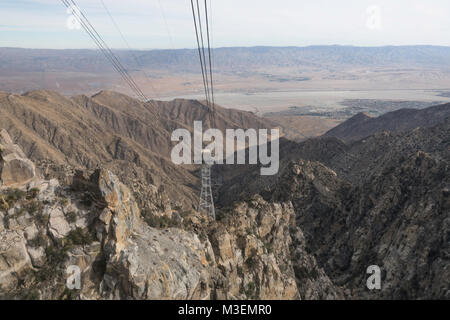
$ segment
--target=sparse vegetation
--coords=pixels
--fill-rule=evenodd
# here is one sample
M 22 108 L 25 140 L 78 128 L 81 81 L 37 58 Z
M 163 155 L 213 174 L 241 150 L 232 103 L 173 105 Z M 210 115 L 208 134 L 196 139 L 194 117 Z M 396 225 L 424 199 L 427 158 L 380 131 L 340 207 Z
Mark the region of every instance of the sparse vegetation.
M 26 199 L 28 200 L 35 199 L 39 194 L 40 190 L 37 188 L 33 188 L 29 190 L 26 195 Z
M 46 226 L 48 224 L 49 218 L 50 218 L 48 214 L 44 214 L 40 212 L 36 214 L 35 213 L 34 217 L 36 224 L 40 226 Z
M 70 232 L 62 241 L 63 246 L 68 249 L 74 246 L 75 245 L 85 245 L 90 244 L 95 240 L 91 233 L 90 233 L 86 230 L 84 230 L 80 228 L 76 228 L 75 230 L 70 231 Z
M 0 194 L 0 210 L 5 211 L 9 210 L 15 207 L 16 209 L 14 214 L 9 216 L 8 220 L 20 217 L 27 212 L 31 215 L 35 214 L 42 209 L 42 203 L 33 199 L 37 196 L 39 189 L 32 189 L 27 192 L 17 189 L 8 189 Z
M 62 198 L 61 197 L 60 202 L 63 207 L 66 207 L 67 206 L 69 201 L 68 200 L 67 198 Z
M 65 214 L 66 218 L 69 223 L 75 223 L 77 219 L 77 216 L 75 212 L 73 211 L 71 211 Z
M 244 275 L 243 268 L 241 266 L 237 266 L 237 273 L 240 278 L 242 278 Z
M 14 206 L 18 201 L 23 199 L 24 198 L 26 194 L 24 191 L 16 189 L 8 189 L 1 194 L 0 195 L 0 210 L 4 210 L 4 211 L 8 210 Z
M 35 215 L 41 212 L 43 208 L 43 204 L 41 202 L 33 200 L 33 201 L 28 202 L 25 206 L 26 209 L 30 215 Z
M 33 247 L 41 247 L 46 245 L 47 243 L 47 241 L 45 237 L 42 233 L 38 233 L 35 238 L 32 239 L 28 241 L 28 244 Z
M 255 298 L 256 292 L 256 286 L 254 282 L 249 282 L 245 290 L 245 294 L 247 297 L 247 298 L 251 299 Z
M 165 215 L 161 216 L 158 216 L 154 214 L 148 209 L 144 209 L 142 212 L 142 216 L 145 222 L 151 227 L 160 229 L 173 228 L 180 228 L 182 224 L 178 221 L 174 219 L 172 219 Z
M 79 293 L 79 290 L 71 290 L 66 287 L 65 288 L 63 292 L 60 297 L 60 300 L 74 300 L 78 297 Z
M 245 262 L 247 266 L 251 269 L 256 267 L 257 265 L 257 261 L 255 256 L 250 256 Z

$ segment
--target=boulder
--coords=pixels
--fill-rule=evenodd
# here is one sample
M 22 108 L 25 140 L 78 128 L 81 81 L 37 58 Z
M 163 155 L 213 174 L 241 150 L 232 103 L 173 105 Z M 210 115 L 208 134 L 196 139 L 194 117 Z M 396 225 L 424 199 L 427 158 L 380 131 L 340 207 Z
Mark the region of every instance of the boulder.
M 17 285 L 17 279 L 16 275 L 19 274 L 25 270 L 31 268 L 31 262 L 26 248 L 24 236 L 20 232 L 11 230 L 3 230 L 0 234 L 0 292 L 12 289 Z
M 46 261 L 46 256 L 45 251 L 43 247 L 34 248 L 32 247 L 28 247 L 27 250 L 29 255 L 31 259 L 32 265 L 35 267 L 42 267 Z
M 53 207 L 44 209 L 44 214 L 49 214 L 50 218 L 49 219 L 49 224 L 48 228 L 50 233 L 54 239 L 61 239 L 68 235 L 71 230 L 70 226 L 66 219 L 62 210 L 58 207 Z
M 6 131 L 2 129 L 0 132 L 0 188 L 22 188 L 24 187 L 36 178 L 36 169 L 34 164 L 31 160 L 27 159 L 25 155 L 19 146 L 13 143 L 12 139 Z

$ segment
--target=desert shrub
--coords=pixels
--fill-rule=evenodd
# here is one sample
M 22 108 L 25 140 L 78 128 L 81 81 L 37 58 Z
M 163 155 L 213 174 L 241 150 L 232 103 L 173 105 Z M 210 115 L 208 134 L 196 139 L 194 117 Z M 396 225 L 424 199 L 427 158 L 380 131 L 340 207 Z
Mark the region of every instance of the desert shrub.
M 58 246 L 50 245 L 52 246 L 47 247 L 45 251 L 46 251 L 47 260 L 49 261 L 49 265 L 55 266 L 63 262 L 66 256 L 67 250 L 66 248 Z
M 237 266 L 237 272 L 238 276 L 242 278 L 244 275 L 243 268 L 241 266 Z
M 49 281 L 58 277 L 57 267 L 63 262 L 66 256 L 67 250 L 57 246 L 51 245 L 46 247 L 45 251 L 47 259 L 47 263 L 44 266 L 37 270 L 33 271 L 35 281 L 38 283 Z
M 6 195 L 6 200 L 9 202 L 16 202 L 22 199 L 23 199 L 26 194 L 24 191 L 16 189 L 8 189 Z
M 256 257 L 256 254 L 254 249 L 252 249 L 252 251 L 251 255 L 245 262 L 249 269 L 253 269 L 253 268 L 257 267 L 258 263 L 258 261 Z
M 39 212 L 34 215 L 36 224 L 40 226 L 46 226 L 48 224 L 49 218 L 50 218 L 48 214 L 44 214 L 41 212 Z
M 26 210 L 28 211 L 30 215 L 36 215 L 36 214 L 41 212 L 43 208 L 43 204 L 41 202 L 32 200 L 34 201 L 32 201 L 28 202 L 25 206 Z
M 25 192 L 17 189 L 8 189 L 1 194 L 0 195 L 0 209 L 5 211 L 9 209 L 15 205 L 18 201 L 24 198 L 25 194 Z
M 254 298 L 256 294 L 256 286 L 254 282 L 249 282 L 245 291 L 245 296 L 246 294 L 247 298 Z
M 28 241 L 28 244 L 33 247 L 41 247 L 46 245 L 47 243 L 47 241 L 45 237 L 42 233 L 38 233 L 35 238 L 32 239 Z
M 75 223 L 77 219 L 77 216 L 75 212 L 73 211 L 71 211 L 66 214 L 66 218 L 69 223 Z
M 180 222 L 174 219 L 169 218 L 169 217 L 164 215 L 162 216 L 158 216 L 154 214 L 148 209 L 144 209 L 142 212 L 142 216 L 145 222 L 151 227 L 160 229 L 171 228 L 177 228 L 181 227 L 181 226 Z
M 35 199 L 38 195 L 40 191 L 38 188 L 33 188 L 29 190 L 26 195 L 26 199 L 28 200 Z
M 92 243 L 95 240 L 91 233 L 78 227 L 78 228 L 75 229 L 69 232 L 69 234 L 63 239 L 63 243 L 64 247 L 69 248 L 75 245 L 84 245 Z
M 77 299 L 77 298 L 79 294 L 79 290 L 74 290 L 76 289 L 71 290 L 66 287 L 65 288 L 63 292 L 59 298 L 61 300 L 73 300 Z

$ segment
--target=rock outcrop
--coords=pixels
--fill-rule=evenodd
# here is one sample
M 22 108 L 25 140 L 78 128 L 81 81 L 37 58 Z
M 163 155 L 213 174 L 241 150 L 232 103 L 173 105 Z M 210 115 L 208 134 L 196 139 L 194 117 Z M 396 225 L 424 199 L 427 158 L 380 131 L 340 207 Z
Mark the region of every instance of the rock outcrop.
M 205 257 L 206 251 L 196 235 L 180 230 L 174 229 L 162 231 L 148 226 L 141 218 L 139 209 L 129 189 L 124 185 L 110 171 L 98 170 L 91 176 L 91 183 L 98 187 L 99 197 L 106 205 L 99 216 L 96 226 L 97 237 L 103 242 L 103 253 L 106 259 L 106 270 L 100 286 L 100 293 L 104 298 L 119 299 L 202 299 L 209 298 L 208 273 L 209 265 Z
M 36 169 L 34 163 L 27 158 L 19 146 L 13 143 L 12 139 L 6 131 L 2 129 L 0 132 L 0 188 L 23 188 L 34 179 L 36 178 Z
M 413 158 L 405 159 L 380 175 L 372 177 L 365 185 L 353 186 L 338 177 L 335 172 L 319 163 L 304 161 L 293 163 L 287 168 L 273 197 L 275 201 L 292 201 L 297 223 L 307 235 L 306 242 L 309 251 L 314 252 L 318 262 L 334 283 L 347 289 L 347 296 L 355 298 L 419 299 L 426 298 L 449 298 L 450 279 L 449 258 L 449 214 L 448 197 L 445 193 L 448 187 L 449 167 L 444 161 L 435 159 L 424 153 L 418 153 Z M 382 289 L 377 292 L 371 292 L 365 287 L 366 271 L 370 265 L 378 265 L 383 272 L 382 279 Z
M 296 225 L 292 203 L 269 203 L 256 195 L 251 201 L 238 203 L 216 222 L 192 212 L 181 214 L 172 210 L 160 190 L 153 189 L 147 208 L 152 208 L 144 217 L 130 190 L 109 170 L 97 169 L 88 178 L 85 172 L 75 170 L 73 178 L 62 180 L 71 181 L 71 185 L 60 185 L 57 180 L 44 180 L 36 177 L 23 191 L 16 189 L 4 189 L 0 196 L 3 201 L 0 211 L 0 234 L 2 241 L 0 253 L 0 297 L 54 299 L 289 299 L 338 298 L 342 296 L 340 289 L 334 286 L 317 264 L 314 257 L 307 253 L 302 232 Z M 80 268 L 82 286 L 78 291 L 66 288 L 67 269 L 73 266 Z M 164 224 L 157 224 L 158 228 L 150 226 L 160 220 L 176 227 L 169 228 Z
M 214 226 L 210 233 L 210 238 L 215 254 L 218 271 L 215 286 L 215 298 L 222 299 L 336 299 L 342 297 L 342 293 L 339 288 L 335 287 L 325 274 L 316 263 L 315 258 L 306 252 L 302 231 L 295 224 L 295 214 L 291 203 L 268 203 L 260 196 L 256 196 L 247 202 L 239 203 Z
M 308 140 L 302 143 L 280 142 L 280 172 L 277 176 L 265 178 L 258 176 L 258 167 L 241 167 L 236 170 L 240 173 L 232 177 L 234 169 L 224 170 L 224 176 L 231 178 L 222 185 L 220 204 L 229 205 L 239 199 L 248 198 L 248 194 L 260 193 L 266 201 L 273 203 L 293 203 L 296 224 L 304 234 L 306 251 L 310 253 L 334 285 L 343 288 L 345 298 L 369 299 L 413 299 L 448 298 L 450 293 L 448 220 L 450 216 L 449 198 L 450 182 L 450 118 L 443 118 L 437 126 L 418 128 L 400 133 L 382 132 L 356 142 L 346 143 L 332 137 Z M 373 265 L 380 266 L 382 273 L 382 290 L 369 291 L 366 286 L 367 268 Z M 438 111 L 449 106 L 441 106 Z

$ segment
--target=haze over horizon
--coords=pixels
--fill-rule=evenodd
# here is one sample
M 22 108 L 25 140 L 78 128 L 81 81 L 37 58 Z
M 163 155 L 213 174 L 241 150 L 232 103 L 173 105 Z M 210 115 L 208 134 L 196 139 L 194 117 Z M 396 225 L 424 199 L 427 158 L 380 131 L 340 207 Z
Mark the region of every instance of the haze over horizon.
M 310 3 L 288 0 L 279 1 L 275 4 L 266 0 L 249 0 L 244 3 L 234 0 L 213 2 L 210 0 L 213 42 L 213 47 L 290 46 L 336 45 L 371 46 L 404 45 L 433 45 L 446 46 L 450 45 L 450 21 L 446 18 L 450 8 L 450 2 L 443 0 L 386 1 L 348 0 L 341 1 L 321 0 Z M 4 0 L 0 5 L 0 47 L 10 47 L 64 49 L 94 48 L 95 45 L 82 29 L 70 29 L 67 24 L 71 16 L 61 2 L 56 0 Z M 130 45 L 134 49 L 170 49 L 193 48 L 196 43 L 189 1 L 171 0 L 129 1 L 103 0 Z M 93 1 L 80 0 L 76 2 L 112 48 L 123 49 L 127 47 L 102 4 L 102 0 Z
M 416 48 L 423 47 L 450 48 L 450 45 L 428 45 L 416 44 L 394 45 L 372 45 L 374 46 L 352 45 L 328 44 L 329 45 L 317 44 L 312 45 L 298 46 L 293 45 L 291 46 L 262 45 L 246 46 L 233 46 L 213 47 L 212 49 L 216 50 L 225 49 L 232 49 L 245 48 L 249 49 L 254 48 L 303 48 L 326 47 L 331 47 L 354 48 L 378 48 L 401 47 L 418 47 Z M 57 48 L 41 47 L 43 48 L 35 47 L 24 47 L 4 46 L 0 46 L 1 49 L 13 49 L 36 50 L 54 50 L 58 51 L 69 50 L 98 50 L 98 48 L 89 47 L 71 48 Z M 131 48 L 131 51 L 170 51 L 193 50 L 198 50 L 194 48 L 167 48 L 163 47 L 161 48 Z M 124 51 L 129 51 L 129 48 L 118 48 L 112 47 L 111 50 Z

